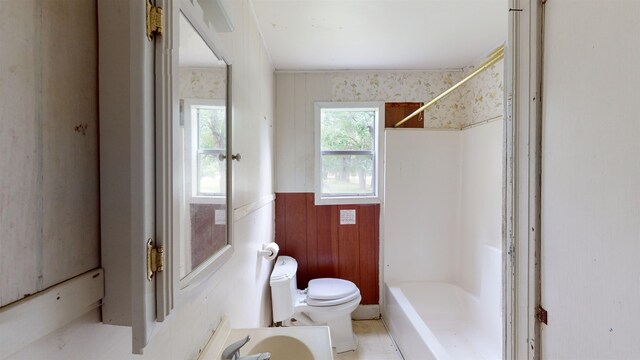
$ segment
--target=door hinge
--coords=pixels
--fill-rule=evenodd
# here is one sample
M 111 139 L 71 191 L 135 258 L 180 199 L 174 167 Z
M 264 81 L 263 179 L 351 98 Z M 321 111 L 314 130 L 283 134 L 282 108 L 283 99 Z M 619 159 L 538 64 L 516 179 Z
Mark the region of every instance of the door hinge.
M 158 272 L 162 272 L 164 269 L 164 250 L 162 246 L 153 246 L 153 242 L 150 238 L 147 243 L 147 280 L 151 281 L 154 273 Z
M 547 325 L 547 317 L 548 315 L 546 310 L 540 306 L 539 305 L 536 309 L 536 318 L 538 321 Z
M 146 7 L 146 31 L 148 39 L 152 40 L 154 34 L 162 35 L 163 31 L 163 8 L 155 6 L 151 3 L 151 0 L 147 0 Z

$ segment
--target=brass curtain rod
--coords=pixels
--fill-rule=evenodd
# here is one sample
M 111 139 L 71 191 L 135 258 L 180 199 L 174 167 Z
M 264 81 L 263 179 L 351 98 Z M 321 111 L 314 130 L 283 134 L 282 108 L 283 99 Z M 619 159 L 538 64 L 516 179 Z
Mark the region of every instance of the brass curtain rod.
M 456 89 L 468 81 L 500 60 L 504 57 L 504 45 L 502 45 L 492 53 L 489 55 L 488 60 L 472 73 L 435 98 L 430 101 L 394 125 L 394 127 L 398 127 L 415 116 L 424 111 Z

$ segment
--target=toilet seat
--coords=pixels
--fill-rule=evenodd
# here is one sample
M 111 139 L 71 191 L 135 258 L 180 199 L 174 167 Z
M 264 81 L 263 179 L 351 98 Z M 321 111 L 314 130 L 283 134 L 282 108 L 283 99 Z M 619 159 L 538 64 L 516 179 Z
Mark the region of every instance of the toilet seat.
M 319 279 L 314 279 L 309 281 L 309 285 L 307 291 L 307 297 L 306 301 L 307 305 L 317 307 L 325 307 L 338 305 L 346 303 L 360 297 L 360 292 L 356 285 L 352 282 L 347 280 L 331 278 L 323 278 Z

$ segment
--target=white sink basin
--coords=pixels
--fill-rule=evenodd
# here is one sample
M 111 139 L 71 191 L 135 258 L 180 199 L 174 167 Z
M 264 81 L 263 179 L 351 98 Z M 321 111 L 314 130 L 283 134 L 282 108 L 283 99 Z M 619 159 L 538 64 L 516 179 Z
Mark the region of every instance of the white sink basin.
M 263 339 L 247 350 L 247 354 L 251 354 L 269 352 L 272 358 L 276 359 L 288 357 L 303 360 L 314 360 L 313 354 L 308 346 L 298 339 L 289 336 L 277 335 L 279 336 L 274 336 Z
M 224 319 L 210 340 L 198 360 L 220 360 L 223 350 L 229 345 L 249 335 L 251 340 L 240 349 L 241 356 L 265 352 L 271 353 L 271 360 L 332 360 L 333 356 L 330 339 L 329 327 L 325 326 L 313 326 L 291 327 L 232 329 L 228 329 L 228 320 Z

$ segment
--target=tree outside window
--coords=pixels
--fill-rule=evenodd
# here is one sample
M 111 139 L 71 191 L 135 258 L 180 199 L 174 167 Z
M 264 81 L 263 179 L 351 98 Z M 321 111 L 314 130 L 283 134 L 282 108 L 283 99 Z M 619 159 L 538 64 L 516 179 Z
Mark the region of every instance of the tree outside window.
M 375 196 L 377 189 L 377 138 L 379 118 L 379 108 L 341 107 L 324 106 L 320 107 L 320 171 L 321 195 L 325 197 L 349 197 Z

